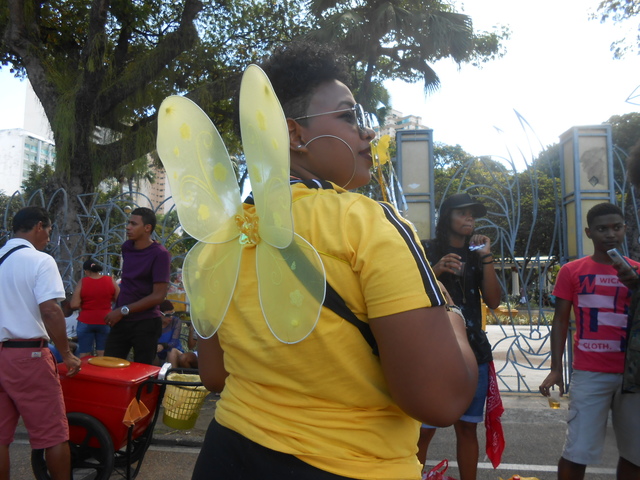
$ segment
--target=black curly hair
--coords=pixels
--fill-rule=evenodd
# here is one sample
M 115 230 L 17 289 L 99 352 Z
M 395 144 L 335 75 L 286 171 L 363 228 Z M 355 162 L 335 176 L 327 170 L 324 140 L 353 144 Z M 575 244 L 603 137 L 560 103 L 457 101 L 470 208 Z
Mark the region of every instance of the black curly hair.
M 260 66 L 266 73 L 282 106 L 285 116 L 289 118 L 297 118 L 306 114 L 312 96 L 320 85 L 328 81 L 337 80 L 349 86 L 349 75 L 346 57 L 336 54 L 336 47 L 331 45 L 317 43 L 305 40 L 300 40 L 279 46 Z
M 594 206 L 588 211 L 586 216 L 588 228 L 592 226 L 595 219 L 600 216 L 609 215 L 617 215 L 624 218 L 621 208 L 614 204 L 608 202 L 604 202 Z

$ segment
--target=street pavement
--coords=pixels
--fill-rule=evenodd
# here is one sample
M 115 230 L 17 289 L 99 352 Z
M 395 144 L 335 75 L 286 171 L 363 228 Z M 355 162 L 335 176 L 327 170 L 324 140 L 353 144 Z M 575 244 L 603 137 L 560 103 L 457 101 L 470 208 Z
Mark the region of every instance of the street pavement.
M 478 480 L 506 480 L 517 474 L 523 477 L 534 477 L 540 480 L 551 480 L 556 478 L 556 465 L 564 443 L 565 425 L 564 421 L 567 410 L 568 399 L 562 398 L 560 410 L 553 410 L 548 405 L 547 399 L 539 395 L 502 394 L 505 410 L 502 419 L 506 443 L 501 465 L 495 471 L 484 454 L 484 425 L 479 425 L 481 455 L 479 465 Z M 162 411 L 154 430 L 153 442 L 143 462 L 137 480 L 188 480 L 208 425 L 214 415 L 216 395 L 208 395 L 194 428 L 185 431 L 173 429 L 162 423 Z M 456 461 L 455 438 L 452 427 L 438 430 L 433 440 L 429 451 L 427 465 L 433 466 L 443 459 L 448 459 L 449 467 L 447 474 L 454 478 L 459 479 Z M 613 431 L 608 426 L 603 463 L 587 469 L 587 480 L 614 480 L 617 456 Z M 32 478 L 30 473 L 26 431 L 21 424 L 16 434 L 16 445 L 12 446 L 12 456 L 13 478 L 22 479 Z
M 506 442 L 501 464 L 495 470 L 485 455 L 484 424 L 478 426 L 481 452 L 477 480 L 509 480 L 513 475 L 536 478 L 540 480 L 552 480 L 556 478 L 556 465 L 562 450 L 566 428 L 565 423 L 568 401 L 567 397 L 561 400 L 561 408 L 555 411 L 549 407 L 547 399 L 538 394 L 519 394 L 502 392 L 502 399 L 505 410 L 502 421 Z M 210 394 L 206 399 L 195 426 L 189 430 L 175 430 L 162 423 L 162 411 L 154 428 L 152 444 L 144 459 L 137 480 L 189 480 L 195 462 L 207 428 L 214 415 L 217 396 Z M 544 338 L 536 338 L 527 326 L 519 326 L 507 329 L 507 338 L 499 326 L 488 326 L 487 330 L 491 343 L 495 346 L 494 355 L 496 366 L 501 371 L 503 385 L 513 391 L 520 389 L 524 383 L 532 390 L 536 389 L 548 373 L 548 357 L 543 351 L 549 347 Z M 431 443 L 426 467 L 431 468 L 445 458 L 449 461 L 448 475 L 459 480 L 456 458 L 455 434 L 452 428 L 439 429 Z M 16 434 L 16 443 L 11 447 L 12 479 L 32 479 L 27 434 L 21 423 Z M 608 426 L 602 465 L 588 467 L 586 478 L 590 480 L 614 480 L 617 452 L 612 427 Z M 512 346 L 519 341 L 535 354 L 528 359 Z M 544 359 L 542 364 L 535 363 L 537 357 Z M 504 364 L 507 357 L 511 358 L 511 363 Z M 530 364 L 535 368 L 521 368 Z M 122 478 L 114 474 L 111 478 Z M 514 359 L 519 365 L 516 370 Z
M 485 456 L 484 425 L 480 423 L 478 430 L 481 452 L 477 480 L 509 480 L 514 474 L 523 477 L 533 477 L 539 480 L 552 480 L 556 478 L 556 465 L 562 450 L 566 428 L 565 424 L 568 402 L 567 398 L 561 399 L 561 409 L 550 409 L 547 399 L 538 394 L 519 394 L 502 392 L 502 399 L 505 410 L 502 421 L 506 442 L 501 464 L 495 470 Z M 175 430 L 162 423 L 162 410 L 154 429 L 152 444 L 144 459 L 137 480 L 189 480 L 195 462 L 207 428 L 214 415 L 217 396 L 211 394 L 206 398 L 196 425 L 191 430 Z M 502 385 L 516 392 L 524 383 L 531 389 L 536 389 L 548 373 L 548 356 L 543 352 L 548 346 L 544 338 L 536 338 L 527 326 L 519 326 L 507 329 L 508 338 L 499 326 L 488 326 L 487 330 L 491 343 L 495 346 L 494 357 L 497 370 L 502 369 Z M 456 458 L 455 434 L 452 428 L 439 429 L 431 443 L 428 454 L 427 467 L 432 467 L 445 458 L 449 461 L 448 475 L 459 480 Z M 12 466 L 12 478 L 25 479 L 32 478 L 29 458 L 28 437 L 21 423 L 16 434 L 16 441 L 11 450 Z M 603 461 L 601 465 L 588 467 L 586 478 L 590 480 L 614 480 L 617 452 L 612 427 L 608 426 Z M 520 338 L 528 350 L 537 353 L 538 348 L 543 354 L 533 358 L 544 358 L 546 363 L 538 364 L 525 358 L 513 346 Z M 512 363 L 505 366 L 505 358 L 512 357 Z M 514 358 L 519 364 L 518 370 L 513 365 Z M 534 368 L 520 368 L 532 364 Z M 122 478 L 114 474 L 111 478 Z

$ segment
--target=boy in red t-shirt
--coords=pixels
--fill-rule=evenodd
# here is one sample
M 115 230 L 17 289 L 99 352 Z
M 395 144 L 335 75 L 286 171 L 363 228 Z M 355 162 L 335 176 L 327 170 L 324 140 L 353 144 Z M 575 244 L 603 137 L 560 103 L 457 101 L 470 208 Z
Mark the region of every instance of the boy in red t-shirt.
M 622 283 L 607 251 L 613 248 L 619 248 L 624 240 L 626 227 L 621 209 L 611 203 L 601 203 L 588 211 L 586 234 L 593 242 L 595 254 L 566 264 L 560 270 L 553 293 L 557 297 L 551 335 L 551 372 L 539 387 L 542 394 L 549 397 L 549 388 L 556 384 L 564 394 L 562 363 L 572 307 L 575 315 L 575 330 L 573 354 L 573 370 L 571 380 L 571 402 L 569 410 L 567 435 L 563 453 L 558 465 L 558 480 L 578 480 L 584 478 L 586 465 L 599 463 L 601 459 L 608 416 L 610 410 L 619 452 L 617 479 L 638 479 L 640 473 L 640 393 L 622 393 L 622 376 L 627 338 L 628 313 L 631 297 L 631 291 Z M 640 263 L 627 259 L 636 270 L 640 267 Z

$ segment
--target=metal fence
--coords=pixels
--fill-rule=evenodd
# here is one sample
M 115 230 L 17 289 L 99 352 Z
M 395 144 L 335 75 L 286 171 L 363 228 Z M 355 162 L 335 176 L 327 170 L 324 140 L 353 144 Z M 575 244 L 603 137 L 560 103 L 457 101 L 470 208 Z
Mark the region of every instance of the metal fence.
M 561 192 L 554 189 L 552 222 L 541 223 L 541 219 L 551 217 L 542 215 L 540 204 L 539 171 L 530 167 L 524 172 L 517 172 L 513 161 L 497 162 L 481 158 L 471 160 L 457 171 L 446 186 L 442 198 L 454 193 L 463 184 L 465 190 L 479 197 L 488 208 L 488 216 L 477 221 L 477 230 L 492 238 L 499 278 L 504 294 L 500 309 L 486 312 L 487 331 L 493 347 L 496 368 L 502 391 L 526 393 L 536 392 L 539 384 L 550 369 L 550 330 L 553 311 L 550 294 L 553 280 L 563 254 L 560 224 Z M 27 205 L 39 205 L 55 213 L 51 242 L 47 250 L 57 260 L 66 290 L 70 295 L 82 273 L 82 264 L 90 255 L 104 266 L 104 273 L 118 277 L 121 267 L 120 246 L 126 238 L 125 228 L 129 214 L 136 207 L 143 206 L 156 210 L 159 220 L 154 237 L 172 253 L 172 275 L 170 291 L 178 295 L 182 292 L 181 269 L 184 257 L 194 241 L 181 230 L 171 198 L 155 208 L 151 199 L 139 193 L 124 193 L 109 199 L 98 193 L 79 196 L 79 212 L 72 211 L 67 193 L 59 189 L 47 198 L 40 190 L 28 198 L 16 192 L 6 204 L 0 236 L 0 246 L 9 238 L 11 217 L 20 208 Z M 616 182 L 617 195 L 629 223 L 638 223 L 635 195 L 627 195 L 630 190 L 624 177 Z M 541 228 L 550 233 L 553 247 L 548 252 L 530 251 L 531 240 Z M 490 181 L 480 184 L 466 184 L 472 167 L 477 168 L 480 161 Z M 615 160 L 624 172 L 624 152 L 617 151 Z M 525 199 L 531 207 L 526 210 L 530 217 L 523 221 Z M 516 255 L 517 243 L 525 245 L 524 252 Z M 570 355 L 565 358 L 566 374 L 571 360 Z M 550 199 L 546 198 L 547 210 Z

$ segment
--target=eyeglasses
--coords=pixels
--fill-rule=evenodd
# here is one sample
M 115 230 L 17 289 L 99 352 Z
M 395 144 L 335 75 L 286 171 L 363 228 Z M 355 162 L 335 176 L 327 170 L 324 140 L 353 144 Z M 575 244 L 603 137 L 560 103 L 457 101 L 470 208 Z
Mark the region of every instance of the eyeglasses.
M 350 108 L 333 111 L 326 112 L 314 114 L 294 118 L 295 121 L 329 114 L 346 112 L 353 111 L 357 125 L 360 130 L 371 129 L 372 125 L 370 117 L 370 114 L 366 113 L 363 108 L 361 104 L 356 103 Z

